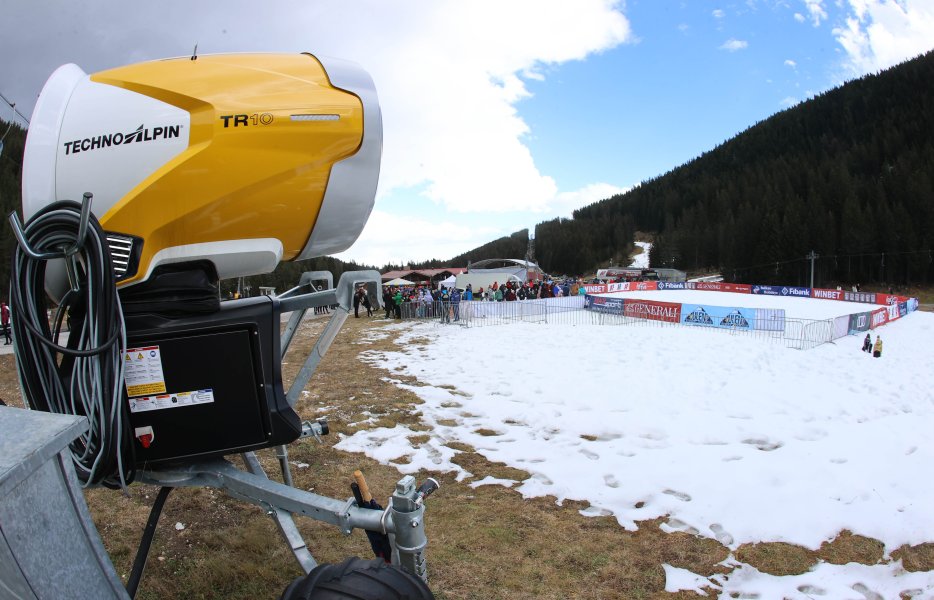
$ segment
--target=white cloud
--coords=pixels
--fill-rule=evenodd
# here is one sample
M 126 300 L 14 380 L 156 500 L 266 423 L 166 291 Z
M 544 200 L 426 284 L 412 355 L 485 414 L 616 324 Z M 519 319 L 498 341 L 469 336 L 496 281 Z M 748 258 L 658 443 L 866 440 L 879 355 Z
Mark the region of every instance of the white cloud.
M 827 20 L 828 14 L 823 5 L 825 0 L 803 0 L 808 14 L 814 27 L 818 27 L 822 21 Z
M 732 52 L 744 49 L 748 47 L 748 42 L 743 40 L 729 39 L 723 44 L 718 48 Z
M 714 18 L 718 19 L 722 19 L 725 15 L 724 11 L 721 9 L 714 9 L 711 14 Z
M 844 65 L 847 76 L 858 76 L 887 68 L 930 50 L 934 45 L 934 3 L 928 0 L 849 0 L 850 13 L 843 26 L 834 29 L 833 34 L 848 56 Z
M 795 12 L 797 13 L 794 13 L 793 18 L 798 22 L 803 23 L 806 19 L 806 18 L 803 14 L 799 13 Z
M 445 260 L 521 229 L 521 227 L 504 231 L 494 227 L 455 222 L 413 218 L 376 209 L 372 212 L 363 232 L 351 250 L 335 256 L 344 260 L 351 260 L 380 267 L 386 264 L 424 261 L 432 258 Z
M 786 59 L 783 64 L 792 68 L 793 69 L 797 68 L 797 64 L 794 60 L 788 59 Z
M 530 95 L 526 82 L 546 79 L 550 70 L 565 62 L 581 60 L 632 39 L 630 24 L 622 12 L 621 0 L 579 0 L 571 5 L 561 0 L 477 0 L 468 3 L 457 0 L 411 0 L 402 4 L 370 0 L 268 1 L 259 13 L 273 18 L 258 19 L 256 5 L 244 0 L 229 0 L 221 12 L 211 5 L 178 0 L 133 6 L 106 0 L 88 0 L 79 8 L 32 2 L 15 2 L 9 22 L 19 24 L 0 38 L 0 53 L 17 58 L 0 65 L 0 81 L 16 82 L 17 90 L 3 90 L 18 99 L 34 98 L 45 79 L 59 65 L 73 61 L 90 73 L 136 61 L 188 54 L 197 42 L 201 53 L 260 51 L 293 52 L 308 51 L 357 61 L 372 75 L 380 98 L 384 127 L 384 146 L 379 194 L 418 186 L 427 197 L 453 211 L 544 211 L 558 191 L 554 179 L 539 171 L 525 142 L 531 131 L 516 109 L 517 102 Z M 36 38 L 35 31 L 61 32 L 53 45 Z M 168 20 L 165 15 L 185 15 Z

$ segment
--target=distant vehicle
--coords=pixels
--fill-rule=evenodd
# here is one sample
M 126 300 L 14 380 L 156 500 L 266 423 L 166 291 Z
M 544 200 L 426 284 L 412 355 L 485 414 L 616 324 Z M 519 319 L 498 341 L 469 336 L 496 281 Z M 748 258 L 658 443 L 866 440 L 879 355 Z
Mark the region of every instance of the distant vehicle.
M 465 290 L 467 285 L 471 284 L 471 289 L 475 292 L 481 288 L 485 290 L 489 289 L 495 281 L 499 286 L 511 281 L 520 285 L 524 282 L 518 277 L 509 273 L 499 272 L 469 272 L 460 274 L 456 276 L 455 287 L 461 290 Z

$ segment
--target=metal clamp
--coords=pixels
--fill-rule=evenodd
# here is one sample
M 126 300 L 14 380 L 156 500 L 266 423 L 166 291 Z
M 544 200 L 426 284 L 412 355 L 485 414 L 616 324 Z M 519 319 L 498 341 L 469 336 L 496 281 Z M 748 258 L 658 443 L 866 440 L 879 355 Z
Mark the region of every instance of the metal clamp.
M 28 243 L 24 229 L 15 211 L 10 213 L 9 220 L 15 237 L 22 250 L 31 258 L 35 260 L 49 260 L 59 258 L 71 257 L 78 253 L 83 245 L 86 237 L 91 211 L 91 206 L 93 195 L 89 192 L 85 192 L 82 199 L 78 233 L 74 244 L 68 248 L 63 248 L 57 252 L 38 252 Z

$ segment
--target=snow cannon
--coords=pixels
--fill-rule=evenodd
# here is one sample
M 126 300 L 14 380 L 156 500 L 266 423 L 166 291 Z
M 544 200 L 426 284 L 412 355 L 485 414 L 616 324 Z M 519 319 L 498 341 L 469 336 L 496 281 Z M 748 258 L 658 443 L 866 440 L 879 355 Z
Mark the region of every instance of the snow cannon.
M 383 124 L 372 78 L 355 63 L 305 54 L 238 54 L 193 56 L 139 63 L 89 75 L 72 63 L 55 70 L 39 96 L 27 137 L 23 170 L 23 216 L 27 220 L 55 201 L 93 194 L 93 212 L 107 234 L 119 288 L 147 281 L 161 266 L 207 262 L 221 279 L 269 273 L 282 261 L 305 259 L 343 251 L 353 244 L 365 225 L 373 205 L 381 155 Z M 54 299 L 62 283 L 50 274 L 45 283 Z
M 23 225 L 10 218 L 21 249 L 16 275 L 19 303 L 13 312 L 36 322 L 17 336 L 26 344 L 49 326 L 41 326 L 43 286 L 57 313 L 52 339 L 69 324 L 73 339 L 86 327 L 100 343 L 123 339 L 110 322 L 125 328 L 126 344 L 110 372 L 120 378 L 133 434 L 127 444 L 141 467 L 287 444 L 303 434 L 302 426 L 282 388 L 280 362 L 286 343 L 280 339 L 280 316 L 299 307 L 342 304 L 335 292 L 297 299 L 268 294 L 232 302 L 221 301 L 220 280 L 270 273 L 282 261 L 301 260 L 343 251 L 354 243 L 369 217 L 375 198 L 382 147 L 382 124 L 376 91 L 370 76 L 354 63 L 306 54 L 252 54 L 190 56 L 139 63 L 89 75 L 72 63 L 55 70 L 38 98 L 27 137 L 23 169 Z M 45 406 L 42 372 L 26 385 L 30 403 Z

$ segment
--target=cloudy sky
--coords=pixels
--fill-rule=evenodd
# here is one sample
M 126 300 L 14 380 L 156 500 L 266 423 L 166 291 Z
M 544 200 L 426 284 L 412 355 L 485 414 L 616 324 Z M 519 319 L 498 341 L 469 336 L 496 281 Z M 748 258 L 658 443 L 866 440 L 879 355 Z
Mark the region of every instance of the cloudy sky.
M 47 77 L 61 64 L 73 62 L 89 73 L 134 62 L 189 54 L 197 43 L 199 54 L 248 51 L 309 52 L 357 61 L 372 75 L 379 93 L 384 125 L 384 155 L 376 206 L 360 240 L 340 257 L 377 265 L 432 258 L 445 259 L 501 236 L 572 211 L 664 173 L 777 112 L 853 78 L 893 65 L 934 48 L 934 4 L 929 0 L 748 0 L 691 2 L 667 0 L 406 0 L 207 1 L 171 0 L 157 2 L 0 0 L 4 25 L 0 43 L 0 92 L 28 116 Z M 0 104 L 0 119 L 12 118 L 10 107 Z

